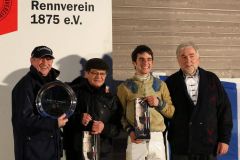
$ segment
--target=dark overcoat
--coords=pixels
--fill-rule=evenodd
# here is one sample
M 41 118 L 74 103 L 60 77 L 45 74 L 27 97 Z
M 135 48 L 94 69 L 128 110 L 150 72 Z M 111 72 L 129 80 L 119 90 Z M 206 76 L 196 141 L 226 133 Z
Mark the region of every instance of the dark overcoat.
M 60 72 L 52 68 L 48 76 L 43 78 L 32 65 L 29 72 L 17 83 L 12 92 L 12 120 L 14 140 L 14 144 L 15 160 L 59 160 L 61 153 L 60 130 L 58 127 L 58 123 L 56 119 L 41 117 L 37 110 L 35 103 L 36 96 L 41 87 L 46 83 L 56 80 L 56 78 Z
M 89 113 L 93 120 L 102 121 L 104 124 L 104 128 L 100 136 L 100 149 L 101 155 L 104 155 L 104 157 L 108 157 L 108 156 L 113 150 L 112 142 L 113 138 L 117 136 L 121 129 L 121 120 L 122 112 L 120 104 L 118 98 L 110 93 L 106 93 L 106 85 L 104 84 L 99 88 L 95 88 L 91 86 L 85 78 L 78 77 L 70 84 L 73 88 L 77 96 L 77 100 L 78 100 L 76 109 L 73 115 L 69 118 L 69 122 L 64 127 L 64 148 L 67 150 L 72 150 L 76 151 L 80 153 L 82 152 L 82 131 L 92 131 L 92 120 L 85 128 L 81 123 L 83 113 Z
M 185 84 L 183 72 L 180 70 L 167 78 L 166 82 L 169 89 L 172 100 L 175 107 L 175 113 L 173 117 L 170 121 L 168 129 L 168 139 L 170 143 L 171 148 L 171 152 L 175 154 L 216 154 L 216 151 L 218 142 L 222 142 L 228 144 L 230 140 L 231 136 L 231 132 L 233 125 L 232 118 L 231 105 L 228 97 L 220 81 L 217 76 L 213 73 L 199 68 L 199 75 L 200 75 L 198 91 L 198 98 L 197 103 L 195 106 L 188 94 L 186 84 Z

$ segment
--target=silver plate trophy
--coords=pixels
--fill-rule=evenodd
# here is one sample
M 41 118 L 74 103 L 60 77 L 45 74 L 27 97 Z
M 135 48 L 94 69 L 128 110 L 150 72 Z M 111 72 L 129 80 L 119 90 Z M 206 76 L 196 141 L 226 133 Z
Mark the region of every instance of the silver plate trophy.
M 68 117 L 72 115 L 76 107 L 77 99 L 75 94 L 71 87 L 68 85 L 59 81 L 55 81 L 46 84 L 40 89 L 37 95 L 36 100 L 36 105 L 37 109 L 41 116 L 48 117 L 52 117 L 50 118 L 56 119 L 64 113 L 65 113 Z
M 82 143 L 83 151 L 83 160 L 99 160 L 100 148 L 100 135 L 92 134 L 91 135 L 90 131 L 84 131 L 82 132 L 83 140 L 83 145 Z
M 151 139 L 150 138 L 150 118 L 149 107 L 148 103 L 143 99 L 145 98 L 136 98 L 135 101 L 135 114 L 134 125 L 136 137 L 136 139 L 147 140 Z

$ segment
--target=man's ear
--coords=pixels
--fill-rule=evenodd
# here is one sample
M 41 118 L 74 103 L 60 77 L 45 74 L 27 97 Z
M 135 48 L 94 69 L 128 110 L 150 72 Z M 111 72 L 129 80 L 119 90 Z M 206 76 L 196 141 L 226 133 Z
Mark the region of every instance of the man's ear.
M 87 76 L 88 72 L 86 71 L 84 71 L 84 73 L 83 77 L 86 78 L 87 78 Z
M 31 65 L 32 63 L 34 59 L 35 58 L 30 57 L 30 61 Z
M 132 63 L 134 67 L 135 70 L 136 68 L 136 62 L 132 61 Z

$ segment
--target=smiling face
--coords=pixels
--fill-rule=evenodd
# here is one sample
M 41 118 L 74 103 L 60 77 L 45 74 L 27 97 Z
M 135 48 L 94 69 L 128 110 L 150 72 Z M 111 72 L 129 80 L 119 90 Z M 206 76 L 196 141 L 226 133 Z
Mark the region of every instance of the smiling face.
M 190 47 L 187 47 L 180 49 L 179 53 L 177 57 L 179 65 L 181 69 L 185 74 L 189 75 L 193 75 L 196 71 L 199 65 L 199 55 L 194 48 L 189 46 Z
M 43 75 L 41 76 L 47 76 L 50 71 L 52 67 L 53 62 L 53 58 L 51 57 L 47 57 L 37 58 L 33 57 L 30 59 L 31 65 L 35 68 L 36 68 L 37 71 Z
M 140 54 L 137 54 L 137 58 L 136 61 L 133 61 L 133 65 L 134 65 L 136 71 L 136 75 L 142 75 L 140 76 L 148 75 L 151 71 L 153 64 L 153 60 L 152 56 L 148 53 L 146 52 L 144 52 Z
M 90 71 L 86 71 L 85 74 L 85 79 L 86 77 L 90 85 L 96 88 L 97 88 L 101 87 L 104 83 L 106 78 L 106 74 L 107 74 L 105 70 L 94 69 L 90 69 Z

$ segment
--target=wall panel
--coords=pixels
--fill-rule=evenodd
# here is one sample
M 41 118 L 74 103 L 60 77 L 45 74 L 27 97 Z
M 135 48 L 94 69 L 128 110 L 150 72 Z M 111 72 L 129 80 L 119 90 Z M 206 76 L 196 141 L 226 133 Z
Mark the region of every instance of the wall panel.
M 135 46 L 141 44 L 147 44 L 152 48 L 155 54 L 155 63 L 153 71 L 164 72 L 168 75 L 172 74 L 179 68 L 176 60 L 175 51 L 178 44 L 184 41 L 193 41 L 200 47 L 201 66 L 216 73 L 219 77 L 226 78 L 240 78 L 239 68 L 240 69 L 239 57 L 240 47 L 240 1 L 236 0 L 225 1 L 221 0 L 207 0 L 197 1 L 185 0 L 181 1 L 165 0 L 134 0 L 130 1 L 124 0 L 113 0 L 113 7 L 113 74 L 115 79 L 124 79 L 130 76 L 134 73 L 131 61 L 130 55 Z

